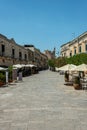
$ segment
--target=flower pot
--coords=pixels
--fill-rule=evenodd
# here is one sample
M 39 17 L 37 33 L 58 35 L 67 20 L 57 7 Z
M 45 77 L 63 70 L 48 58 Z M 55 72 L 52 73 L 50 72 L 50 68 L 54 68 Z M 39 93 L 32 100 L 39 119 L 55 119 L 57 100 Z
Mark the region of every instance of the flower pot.
M 82 88 L 81 87 L 80 84 L 73 83 L 75 84 L 73 84 L 74 88 L 74 89 L 78 90 Z
M 6 84 L 0 81 L 0 87 L 1 87 Z
M 74 79 L 73 84 L 74 88 L 78 90 L 81 89 L 80 81 L 80 77 L 79 76 L 75 76 Z
M 10 83 L 14 81 L 12 80 L 7 81 Z

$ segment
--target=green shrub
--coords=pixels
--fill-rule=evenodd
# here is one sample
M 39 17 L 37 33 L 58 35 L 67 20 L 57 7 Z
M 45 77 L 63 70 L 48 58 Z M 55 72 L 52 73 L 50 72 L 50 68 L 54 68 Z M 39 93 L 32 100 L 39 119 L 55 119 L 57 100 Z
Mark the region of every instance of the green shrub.
M 5 83 L 6 81 L 6 77 L 4 72 L 0 72 L 0 81 Z

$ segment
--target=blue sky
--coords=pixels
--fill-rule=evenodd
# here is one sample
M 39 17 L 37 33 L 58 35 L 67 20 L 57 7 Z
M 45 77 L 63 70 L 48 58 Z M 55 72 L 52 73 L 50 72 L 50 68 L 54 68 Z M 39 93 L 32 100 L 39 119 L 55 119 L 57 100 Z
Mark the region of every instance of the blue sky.
M 56 47 L 56 51 L 59 51 L 61 45 L 73 39 L 73 38 L 78 36 L 86 31 L 87 31 L 87 0 L 0 0 L 0 33 L 8 37 L 9 38 L 14 38 L 14 39 L 17 43 L 21 45 L 28 44 L 33 44 L 34 46 L 42 51 L 47 50 L 45 49 L 52 50 L 53 50 L 54 47 Z

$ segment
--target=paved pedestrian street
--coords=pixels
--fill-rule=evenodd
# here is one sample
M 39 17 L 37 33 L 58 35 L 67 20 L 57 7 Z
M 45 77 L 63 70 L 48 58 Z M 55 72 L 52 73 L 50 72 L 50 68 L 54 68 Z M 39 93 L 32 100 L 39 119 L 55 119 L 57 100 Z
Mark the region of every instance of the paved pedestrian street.
M 87 130 L 87 94 L 86 90 L 74 90 L 74 88 L 73 87 L 64 85 L 64 77 L 63 75 L 59 75 L 58 72 L 53 72 L 48 70 L 46 71 L 42 71 L 37 74 L 27 77 L 23 78 L 23 82 L 14 83 L 8 86 L 9 87 L 4 87 L 0 88 L 0 130 Z

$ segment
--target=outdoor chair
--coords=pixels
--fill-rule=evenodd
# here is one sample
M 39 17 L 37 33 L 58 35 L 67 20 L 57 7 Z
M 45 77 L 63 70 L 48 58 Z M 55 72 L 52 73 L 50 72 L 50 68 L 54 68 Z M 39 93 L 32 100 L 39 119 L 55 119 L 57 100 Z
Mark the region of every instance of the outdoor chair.
M 82 90 L 87 90 L 87 82 L 82 82 L 81 84 L 82 86 Z

